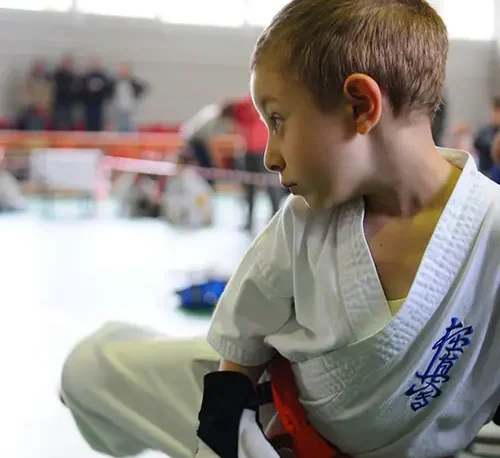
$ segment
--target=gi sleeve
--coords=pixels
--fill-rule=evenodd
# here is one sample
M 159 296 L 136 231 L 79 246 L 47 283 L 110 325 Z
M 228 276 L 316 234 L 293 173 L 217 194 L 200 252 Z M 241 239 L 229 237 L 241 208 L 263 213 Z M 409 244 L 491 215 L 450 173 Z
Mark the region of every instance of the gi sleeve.
M 294 214 L 291 202 L 294 198 L 289 198 L 282 209 L 277 213 L 262 233 L 255 241 L 246 253 L 241 263 L 230 280 L 216 308 L 208 335 L 208 342 L 224 359 L 246 366 L 256 366 L 267 363 L 276 353 L 265 341 L 267 336 L 277 333 L 288 321 L 292 316 L 293 311 L 292 304 L 293 289 L 292 274 L 294 235 Z

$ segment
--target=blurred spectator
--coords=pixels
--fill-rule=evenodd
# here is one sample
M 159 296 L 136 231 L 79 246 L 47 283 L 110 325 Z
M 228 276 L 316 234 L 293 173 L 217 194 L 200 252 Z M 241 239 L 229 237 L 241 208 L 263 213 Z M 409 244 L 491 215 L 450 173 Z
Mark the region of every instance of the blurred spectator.
M 181 135 L 195 158 L 199 166 L 207 168 L 213 167 L 213 161 L 209 143 L 212 138 L 216 136 L 231 133 L 234 131 L 233 117 L 234 113 L 233 106 L 229 104 L 224 105 L 212 104 L 203 108 L 190 119 L 183 124 L 181 128 Z M 209 183 L 213 186 L 214 182 L 209 179 Z
M 469 124 L 465 123 L 458 123 L 451 128 L 447 147 L 460 150 L 466 151 L 475 156 L 474 152 L 473 141 L 473 129 Z
M 4 157 L 4 153 L 0 151 L 0 213 L 25 210 L 27 208 L 27 204 L 18 181 L 15 177 L 6 170 Z
M 122 174 L 116 181 L 113 187 L 115 196 L 117 197 L 120 203 L 120 213 L 122 217 L 133 218 L 141 217 L 158 218 L 161 214 L 161 195 L 158 191 L 158 182 L 147 175 Z
M 131 65 L 128 63 L 122 63 L 119 67 L 118 76 L 112 85 L 112 94 L 114 98 L 115 129 L 120 132 L 131 132 L 136 131 L 136 108 L 138 99 L 143 95 L 146 89 L 146 84 L 140 81 L 132 75 Z
M 73 112 L 75 103 L 79 89 L 79 82 L 74 70 L 73 56 L 67 55 L 63 57 L 60 65 L 55 71 L 53 77 L 54 91 L 53 112 L 52 119 L 54 130 L 68 131 L 74 128 Z
M 245 170 L 249 172 L 266 173 L 267 171 L 264 164 L 264 155 L 267 145 L 268 134 L 266 126 L 255 109 L 250 94 L 239 101 L 234 106 L 234 116 L 238 126 L 239 132 L 246 141 L 247 150 L 244 159 L 244 164 Z M 245 226 L 245 230 L 252 230 L 253 224 L 253 215 L 255 195 L 255 185 L 245 185 L 246 195 L 246 199 L 248 207 L 247 221 Z M 267 190 L 271 203 L 273 215 L 279 209 L 280 203 L 285 192 L 278 187 L 268 187 Z
M 479 157 L 479 167 L 480 171 L 488 175 L 493 165 L 493 162 L 491 156 L 491 152 L 494 136 L 500 132 L 500 97 L 496 97 L 492 101 L 490 109 L 490 119 L 489 124 L 480 129 L 476 135 L 474 141 L 474 147 L 476 150 Z
M 178 156 L 178 162 L 179 167 L 178 172 L 175 176 L 169 177 L 166 183 L 162 204 L 162 213 L 166 221 L 176 225 L 193 228 L 198 228 L 212 224 L 214 215 L 214 200 L 215 192 L 203 177 L 200 176 L 198 172 L 191 167 L 184 167 L 184 165 L 189 165 L 194 162 L 187 152 Z
M 89 65 L 87 73 L 83 75 L 81 85 L 81 97 L 84 107 L 85 122 L 87 131 L 96 132 L 101 132 L 104 128 L 104 106 L 105 102 L 109 97 L 111 93 L 111 81 L 103 69 L 98 58 L 90 58 Z
M 43 130 L 47 128 L 50 115 L 50 109 L 52 101 L 52 83 L 46 70 L 45 65 L 42 61 L 35 61 L 29 74 L 25 82 L 23 90 L 23 122 L 25 130 Z
M 500 184 L 500 133 L 496 134 L 492 142 L 491 156 L 493 164 L 490 173 L 490 178 L 498 184 Z

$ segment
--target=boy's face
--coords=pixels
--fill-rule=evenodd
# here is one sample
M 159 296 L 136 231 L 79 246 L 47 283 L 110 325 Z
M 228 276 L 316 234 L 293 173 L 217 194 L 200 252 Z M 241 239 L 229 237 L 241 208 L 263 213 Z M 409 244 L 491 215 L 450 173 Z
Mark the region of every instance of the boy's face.
M 268 169 L 280 173 L 282 184 L 289 187 L 292 193 L 303 197 L 311 208 L 324 208 L 342 203 L 356 196 L 361 185 L 360 174 L 360 150 L 364 147 L 356 138 L 351 112 L 325 113 L 318 108 L 309 92 L 304 88 L 292 83 L 288 83 L 278 73 L 262 65 L 256 67 L 252 75 L 251 82 L 252 95 L 255 105 L 268 127 L 269 136 L 265 157 L 265 164 Z

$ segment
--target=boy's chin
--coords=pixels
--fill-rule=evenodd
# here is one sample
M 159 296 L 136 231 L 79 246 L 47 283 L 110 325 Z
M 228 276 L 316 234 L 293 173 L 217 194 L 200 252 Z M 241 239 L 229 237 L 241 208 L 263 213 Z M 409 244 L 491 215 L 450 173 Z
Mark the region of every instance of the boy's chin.
M 306 203 L 308 207 L 314 210 L 319 210 L 326 209 L 330 208 L 335 205 L 334 200 L 330 197 L 311 195 L 304 195 L 300 197 L 302 197 Z
M 305 201 L 309 208 L 313 210 L 325 210 L 340 206 L 355 197 L 348 198 L 346 195 L 343 199 L 341 196 L 329 195 L 311 195 L 305 194 L 301 196 Z

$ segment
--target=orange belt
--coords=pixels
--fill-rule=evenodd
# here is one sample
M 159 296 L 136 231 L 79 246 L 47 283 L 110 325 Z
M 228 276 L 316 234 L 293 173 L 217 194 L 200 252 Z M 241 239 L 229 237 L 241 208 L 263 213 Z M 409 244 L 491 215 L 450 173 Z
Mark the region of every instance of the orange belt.
M 349 456 L 344 454 L 331 445 L 322 437 L 317 432 L 308 422 L 305 410 L 299 401 L 298 391 L 295 382 L 293 371 L 289 361 L 281 357 L 277 357 L 270 365 L 269 369 L 274 403 L 280 420 L 286 433 L 292 438 L 293 450 L 296 458 L 329 458 L 349 458 Z

